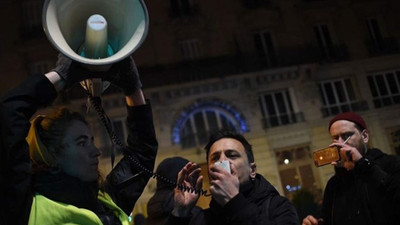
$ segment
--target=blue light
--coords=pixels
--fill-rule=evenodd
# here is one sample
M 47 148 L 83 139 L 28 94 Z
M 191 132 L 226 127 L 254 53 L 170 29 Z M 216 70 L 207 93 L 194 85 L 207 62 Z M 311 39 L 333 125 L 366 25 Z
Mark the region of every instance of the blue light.
M 297 191 L 301 189 L 301 185 L 299 185 L 291 187 L 290 185 L 286 185 L 286 190 L 289 192 L 293 192 Z
M 229 113 L 235 119 L 239 126 L 240 132 L 244 133 L 248 131 L 247 125 L 245 119 L 242 114 L 239 113 L 239 111 L 230 105 L 218 99 L 199 99 L 193 103 L 193 104 L 182 110 L 178 119 L 176 120 L 172 129 L 172 140 L 173 144 L 180 144 L 180 132 L 182 127 L 189 116 L 198 109 L 210 107 L 215 108 L 219 108 Z

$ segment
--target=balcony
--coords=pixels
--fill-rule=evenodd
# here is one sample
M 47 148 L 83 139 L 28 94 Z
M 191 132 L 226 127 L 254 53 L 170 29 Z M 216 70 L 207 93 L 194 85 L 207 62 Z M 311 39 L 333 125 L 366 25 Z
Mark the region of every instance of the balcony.
M 291 124 L 302 122 L 304 122 L 305 121 L 304 116 L 302 112 L 297 112 L 299 113 L 293 113 L 283 114 L 276 116 L 270 116 L 266 118 L 263 118 L 262 121 L 261 120 L 264 129 Z
M 376 108 L 380 108 L 393 105 L 396 104 L 400 104 L 400 94 L 393 94 L 391 95 L 375 97 L 373 99 L 374 107 Z
M 267 6 L 271 3 L 270 2 L 269 0 L 242 0 L 242 6 L 247 9 L 255 9 Z
M 322 116 L 323 118 L 335 115 L 340 113 L 352 111 L 356 112 L 365 111 L 369 109 L 368 105 L 366 101 L 360 101 L 356 102 L 349 102 L 341 104 L 325 106 L 324 105 L 321 109 Z
M 398 40 L 394 38 L 385 38 L 381 40 L 373 40 L 375 41 L 369 40 L 365 41 L 370 56 L 375 56 L 391 54 L 399 53 L 399 51 Z
M 196 16 L 199 14 L 199 6 L 196 4 L 191 4 L 191 5 L 188 3 L 181 7 L 176 6 L 178 5 L 172 6 L 169 10 L 169 14 L 170 18 L 176 19 L 179 18 L 184 18 Z
M 165 85 L 192 82 L 212 78 L 229 76 L 231 75 L 268 69 L 268 68 L 281 67 L 316 62 L 325 63 L 344 61 L 349 58 L 346 45 L 334 45 L 331 49 L 331 55 L 327 56 L 322 54 L 320 48 L 316 47 L 293 48 L 279 49 L 277 55 L 274 59 L 268 61 L 254 53 L 240 53 L 210 58 L 206 58 L 192 61 L 188 61 L 172 64 L 138 68 L 141 72 L 141 79 L 145 82 L 147 87 L 161 86 Z
M 237 58 L 233 55 L 225 55 L 225 56 L 209 58 L 192 61 L 187 61 L 179 63 L 167 65 L 161 65 L 152 67 L 140 68 L 142 81 L 146 83 L 148 87 L 151 86 L 158 86 L 191 82 L 212 78 L 217 77 L 222 77 L 238 73 L 238 71 L 241 71 L 241 67 L 240 63 Z
M 347 46 L 344 44 L 337 44 L 329 47 L 323 48 L 319 48 L 315 47 L 309 49 L 309 53 L 315 58 L 317 62 L 323 63 L 338 62 L 345 61 L 349 59 L 349 55 Z

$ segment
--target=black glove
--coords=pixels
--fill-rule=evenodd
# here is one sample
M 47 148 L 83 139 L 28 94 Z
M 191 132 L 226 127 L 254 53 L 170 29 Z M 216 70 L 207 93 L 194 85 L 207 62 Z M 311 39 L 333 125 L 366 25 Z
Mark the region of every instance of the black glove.
M 58 56 L 58 59 L 56 63 L 56 67 L 51 71 L 54 71 L 58 73 L 62 78 L 66 83 L 65 89 L 66 88 L 70 88 L 73 84 L 89 78 L 99 77 L 100 76 L 97 72 L 93 72 L 86 69 L 80 64 L 72 60 L 60 53 Z
M 122 89 L 125 95 L 131 95 L 142 87 L 142 84 L 140 80 L 138 71 L 132 57 L 127 57 L 127 58 L 113 65 L 107 73 L 105 79 L 106 80 Z

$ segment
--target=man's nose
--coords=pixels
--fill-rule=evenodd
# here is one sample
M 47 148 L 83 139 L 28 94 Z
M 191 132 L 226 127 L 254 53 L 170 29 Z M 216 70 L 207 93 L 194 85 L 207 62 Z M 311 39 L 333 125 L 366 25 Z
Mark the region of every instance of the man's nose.
M 95 146 L 93 144 L 92 155 L 95 157 L 99 157 L 101 155 L 101 151 Z

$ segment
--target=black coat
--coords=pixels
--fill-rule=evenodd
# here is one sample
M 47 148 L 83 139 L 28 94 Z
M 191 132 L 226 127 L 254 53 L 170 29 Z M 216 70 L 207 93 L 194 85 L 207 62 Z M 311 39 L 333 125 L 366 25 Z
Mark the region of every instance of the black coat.
M 0 212 L 2 220 L 0 224 L 27 224 L 34 194 L 37 192 L 53 200 L 89 209 L 95 212 L 100 218 L 109 213 L 97 200 L 98 184 L 86 184 L 75 178 L 62 174 L 55 175 L 49 174 L 41 174 L 32 177 L 28 146 L 25 140 L 30 126 L 29 120 L 38 109 L 50 105 L 56 97 L 57 93 L 54 87 L 44 75 L 35 75 L 30 77 L 19 86 L 11 91 L 3 98 L 2 103 L 5 107 L 4 118 L 10 123 L 11 131 L 6 135 L 7 141 L 7 148 L 1 148 L 2 161 L 7 161 L 7 171 L 1 171 L 1 183 L 4 187 L 5 192 L 2 197 L 0 205 L 7 206 Z M 152 171 L 153 169 L 158 146 L 155 135 L 150 104 L 132 107 L 127 107 L 128 114 L 127 123 L 129 133 L 127 150 L 124 156 L 106 178 L 103 185 L 104 189 L 112 198 L 117 205 L 129 215 L 147 183 L 149 178 L 141 169 L 133 165 L 126 156 L 130 155 L 135 157 L 145 167 Z
M 343 169 L 336 169 L 336 173 L 328 182 L 325 191 L 322 211 L 322 215 L 325 222 L 324 225 L 393 225 L 400 224 L 399 216 L 400 212 L 400 157 L 388 155 L 383 153 L 377 149 L 369 149 L 364 157 L 357 162 L 354 171 L 347 171 Z M 364 161 L 365 157 L 368 161 Z
M 256 225 L 260 224 L 265 225 L 295 225 L 299 224 L 296 210 L 294 206 L 287 198 L 280 196 L 276 189 L 264 178 L 261 175 L 257 174 L 254 181 L 241 186 L 239 194 L 232 199 L 223 207 L 219 206 L 214 200 L 211 201 L 209 209 L 204 210 L 204 220 L 202 224 L 209 225 L 248 225 L 246 224 Z M 185 224 L 189 224 L 188 218 L 180 218 L 170 215 L 169 220 L 167 224 L 181 225 Z
M 173 188 L 166 188 L 158 190 L 149 201 L 147 205 L 147 212 L 148 216 L 145 221 L 144 225 L 163 225 L 167 220 L 170 213 L 173 209 L 174 203 L 174 194 Z M 200 225 L 203 219 L 202 208 L 195 206 L 191 212 L 192 215 L 190 225 Z

